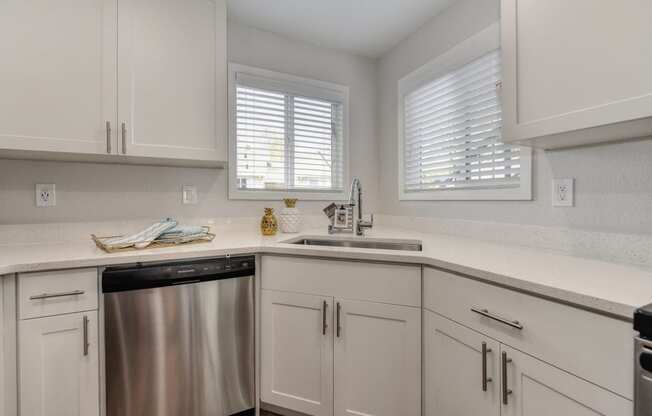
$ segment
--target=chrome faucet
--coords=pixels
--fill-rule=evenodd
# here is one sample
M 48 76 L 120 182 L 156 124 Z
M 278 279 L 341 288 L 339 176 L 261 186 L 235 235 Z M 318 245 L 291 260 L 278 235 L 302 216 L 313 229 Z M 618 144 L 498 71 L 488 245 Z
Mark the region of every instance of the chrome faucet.
M 362 219 L 362 189 L 360 181 L 358 178 L 354 178 L 352 182 L 351 187 L 349 198 L 349 205 L 355 209 L 357 205 L 357 217 L 355 221 L 355 231 L 356 235 L 360 236 L 364 235 L 364 229 L 373 227 L 373 214 L 371 214 L 371 220 L 367 221 Z M 355 194 L 357 190 L 357 203 L 355 198 Z

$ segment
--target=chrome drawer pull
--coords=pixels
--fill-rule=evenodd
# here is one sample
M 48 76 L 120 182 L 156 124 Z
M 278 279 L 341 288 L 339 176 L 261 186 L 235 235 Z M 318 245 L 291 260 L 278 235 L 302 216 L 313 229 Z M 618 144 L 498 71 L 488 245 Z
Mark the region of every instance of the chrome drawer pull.
M 506 352 L 502 352 L 501 362 L 502 366 L 502 396 L 502 402 L 505 406 L 509 404 L 508 397 L 510 395 L 514 392 L 508 388 L 508 383 L 507 364 L 512 362 L 512 359 L 508 358 Z
M 327 309 L 328 305 L 327 301 L 323 301 L 322 318 L 322 335 L 326 335 L 326 331 L 328 327 L 327 322 Z
M 106 135 L 107 153 L 110 154 L 111 154 L 112 150 L 111 145 L 111 128 L 110 121 L 106 121 Z
M 521 330 L 525 327 L 516 320 L 512 321 L 489 312 L 487 309 L 471 308 L 471 311 L 478 314 L 491 319 L 509 326 L 516 329 Z
M 83 318 L 83 355 L 87 357 L 89 350 L 89 340 L 88 333 L 89 319 L 86 315 Z
M 485 392 L 487 391 L 487 386 L 489 382 L 492 382 L 492 378 L 487 376 L 487 354 L 493 351 L 487 347 L 487 343 L 482 341 L 482 391 Z
M 340 302 L 337 302 L 336 309 L 336 336 L 339 338 L 341 335 L 341 329 L 342 331 L 341 322 L 341 306 Z
M 126 127 L 126 123 L 123 122 L 121 125 L 122 143 L 122 153 L 125 154 L 127 153 L 127 149 L 126 136 L 127 132 Z
M 68 292 L 50 293 L 45 293 L 37 295 L 32 296 L 28 299 L 33 300 L 39 300 L 51 298 L 65 297 L 70 296 L 75 296 L 84 294 L 86 292 L 83 290 L 76 290 Z

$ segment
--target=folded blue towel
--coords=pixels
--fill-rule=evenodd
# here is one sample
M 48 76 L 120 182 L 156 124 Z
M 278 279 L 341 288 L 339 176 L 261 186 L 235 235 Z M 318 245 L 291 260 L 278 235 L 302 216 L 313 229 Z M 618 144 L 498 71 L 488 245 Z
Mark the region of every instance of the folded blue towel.
M 169 218 L 167 218 L 157 223 L 153 224 L 144 230 L 127 236 L 111 238 L 104 241 L 105 245 L 116 246 L 129 246 L 133 245 L 137 248 L 144 248 L 146 247 L 163 233 L 177 226 L 176 220 Z
M 205 233 L 206 231 L 203 226 L 194 226 L 182 225 L 178 225 L 173 228 L 168 230 L 161 234 L 161 238 L 183 237 L 201 234 Z

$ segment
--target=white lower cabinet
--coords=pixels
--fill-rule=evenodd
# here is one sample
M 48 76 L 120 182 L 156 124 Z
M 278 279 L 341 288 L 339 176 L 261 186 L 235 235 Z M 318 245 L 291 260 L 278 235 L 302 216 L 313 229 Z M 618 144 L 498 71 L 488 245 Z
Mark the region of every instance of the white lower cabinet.
M 261 402 L 308 415 L 327 416 L 421 416 L 421 268 L 417 266 L 265 255 L 261 262 L 261 337 L 259 343 L 261 362 Z
M 551 365 L 476 332 L 428 310 L 424 310 L 425 328 L 424 380 L 425 416 L 468 416 L 472 415 L 533 416 L 628 416 L 634 414 L 631 401 Z M 483 360 L 483 342 L 486 346 L 486 361 Z M 485 392 L 482 381 L 486 374 L 487 381 Z
M 6 399 L 5 395 L 6 389 L 5 383 L 7 378 L 7 373 L 5 361 L 5 340 L 9 335 L 5 327 L 4 294 L 4 277 L 0 274 L 0 416 L 4 416 L 6 413 Z
M 411 307 L 271 290 L 262 290 L 261 305 L 261 400 L 266 403 L 309 415 L 324 416 L 366 415 L 373 416 L 421 416 L 421 326 L 420 309 Z
M 320 416 L 332 415 L 333 380 L 332 375 L 333 362 L 332 345 L 332 298 L 286 292 L 263 290 L 261 302 L 261 399 L 265 402 L 311 415 Z
M 501 364 L 505 359 L 506 377 L 502 380 L 508 393 L 503 401 L 501 414 L 505 416 L 554 416 L 558 415 L 575 416 L 628 416 L 633 414 L 632 402 L 553 366 L 501 344 Z M 587 346 L 587 353 L 590 353 L 590 346 Z
M 500 347 L 498 342 L 425 309 L 424 311 L 424 343 L 425 347 L 424 362 L 424 403 L 426 416 L 468 416 L 477 415 L 500 416 L 500 384 L 499 363 Z
M 97 310 L 56 316 L 19 321 L 19 394 L 20 416 L 99 416 L 99 379 Z
M 417 416 L 421 414 L 421 328 L 420 309 L 379 303 L 335 299 L 334 383 L 334 416 L 357 416 L 361 415 L 386 416 Z

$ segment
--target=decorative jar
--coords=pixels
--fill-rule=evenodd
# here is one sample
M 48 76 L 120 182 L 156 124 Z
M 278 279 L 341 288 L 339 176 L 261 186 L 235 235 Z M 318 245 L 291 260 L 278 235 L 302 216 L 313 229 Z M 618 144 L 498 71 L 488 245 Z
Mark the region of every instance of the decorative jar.
M 296 206 L 297 198 L 284 198 L 285 207 L 281 211 L 279 215 L 279 222 L 280 228 L 283 233 L 299 233 L 301 226 L 301 214 L 299 210 Z
M 273 208 L 264 208 L 265 212 L 264 216 L 262 217 L 261 224 L 261 233 L 266 236 L 272 236 L 276 234 L 278 229 L 278 223 L 276 217 L 274 216 L 274 212 Z

